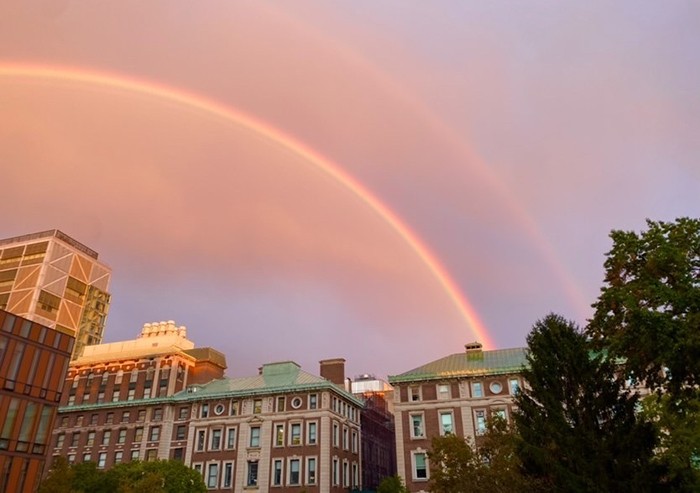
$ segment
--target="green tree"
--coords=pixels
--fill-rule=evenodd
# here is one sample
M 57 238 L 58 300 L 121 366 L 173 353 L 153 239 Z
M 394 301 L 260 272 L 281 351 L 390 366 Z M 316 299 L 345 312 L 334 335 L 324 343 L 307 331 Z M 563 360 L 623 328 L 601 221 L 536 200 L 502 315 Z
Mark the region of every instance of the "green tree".
M 171 460 L 165 461 L 135 461 L 123 463 L 114 467 L 107 472 L 108 479 L 118 493 L 206 493 L 206 487 L 200 474 L 179 461 Z
M 147 462 L 133 461 L 117 465 L 106 472 L 98 469 L 94 463 L 90 462 L 69 465 L 63 457 L 57 457 L 54 462 L 47 476 L 39 486 L 38 493 L 206 493 L 206 488 L 200 474 L 186 466 L 181 461 L 151 461 Z
M 656 491 L 657 477 L 651 462 L 654 445 L 654 432 L 651 424 L 638 420 L 635 410 L 638 400 L 636 395 L 625 389 L 623 380 L 616 377 L 616 366 L 603 352 L 593 353 L 587 337 L 575 325 L 558 315 L 551 314 L 536 323 L 528 337 L 528 367 L 524 369 L 523 376 L 528 383 L 515 397 L 516 412 L 514 417 L 520 437 L 518 452 L 526 474 L 542 480 L 550 491 L 571 492 L 597 492 Z
M 62 456 L 57 456 L 54 459 L 51 467 L 45 479 L 39 484 L 38 493 L 71 493 L 74 473 L 66 458 Z
M 690 492 L 700 490 L 700 425 L 700 400 L 685 400 L 681 406 L 668 394 L 655 394 L 645 397 L 642 402 L 642 414 L 655 425 L 659 439 L 656 458 L 663 468 L 668 471 L 666 482 L 669 490 L 682 492 L 686 491 Z
M 510 493 L 538 491 L 537 482 L 521 474 L 521 465 L 516 452 L 517 436 L 503 418 L 496 417 L 488 422 L 487 431 L 480 437 L 478 446 L 469 440 L 451 434 L 433 438 L 429 456 L 431 468 L 431 477 L 430 481 L 431 491 L 435 493 L 488 493 Z
M 697 399 L 697 392 L 693 389 L 700 384 L 700 282 L 700 219 L 681 218 L 673 222 L 656 222 L 647 220 L 647 230 L 641 233 L 616 230 L 609 234 L 614 242 L 605 262 L 605 284 L 595 305 L 595 314 L 589 325 L 589 330 L 600 347 L 605 347 L 613 356 L 621 357 L 627 374 L 632 375 L 649 387 L 662 389 L 675 397 Z
M 399 475 L 394 475 L 383 478 L 378 487 L 376 493 L 409 493 L 403 482 L 403 480 Z

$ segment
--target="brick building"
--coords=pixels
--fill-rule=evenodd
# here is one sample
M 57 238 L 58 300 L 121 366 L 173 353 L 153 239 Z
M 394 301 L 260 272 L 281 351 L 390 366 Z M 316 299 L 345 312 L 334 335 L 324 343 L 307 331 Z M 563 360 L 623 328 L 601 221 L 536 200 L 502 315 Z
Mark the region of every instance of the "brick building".
M 0 491 L 18 493 L 35 491 L 41 478 L 49 451 L 50 435 L 61 396 L 61 391 L 74 343 L 74 337 L 0 309 Z
M 397 470 L 411 492 L 426 492 L 430 475 L 427 453 L 430 449 L 432 437 L 451 433 L 470 438 L 478 443 L 478 438 L 485 430 L 488 417 L 498 414 L 509 420 L 512 408 L 513 395 L 522 383 L 520 373 L 526 362 L 525 348 L 484 351 L 479 343 L 465 345 L 465 352 L 450 355 L 396 376 L 390 376 L 389 381 L 395 388 L 394 406 L 396 425 Z
M 173 321 L 144 325 L 139 337 L 134 340 L 85 347 L 83 355 L 72 361 L 63 385 L 63 395 L 58 421 L 53 433 L 53 454 L 66 456 L 69 462 L 93 461 L 103 468 L 125 460 L 167 458 L 184 438 L 171 442 L 163 439 L 170 436 L 175 419 L 173 406 L 169 398 L 190 385 L 204 383 L 223 376 L 226 367 L 225 356 L 210 348 L 195 348 L 194 343 L 187 338 L 185 327 L 177 327 Z
M 302 370 L 295 362 L 264 364 L 256 376 L 224 379 L 225 360 L 221 354 L 210 348 L 197 348 L 187 339 L 184 327 L 176 327 L 172 321 L 158 324 L 146 324 L 137 340 L 86 347 L 84 354 L 72 362 L 66 380 L 58 424 L 54 432 L 53 454 L 66 456 L 70 462 L 94 461 L 100 469 L 131 460 L 178 459 L 200 472 L 211 491 L 267 491 L 336 493 L 360 486 L 361 481 L 360 414 L 362 403 L 345 390 L 344 359 L 321 361 L 321 376 L 315 376 Z

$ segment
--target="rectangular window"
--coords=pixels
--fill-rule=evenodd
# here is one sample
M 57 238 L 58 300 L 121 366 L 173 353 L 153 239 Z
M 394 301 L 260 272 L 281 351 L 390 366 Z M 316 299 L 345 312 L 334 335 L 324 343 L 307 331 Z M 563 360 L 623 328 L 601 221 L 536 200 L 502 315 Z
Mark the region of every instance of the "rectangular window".
M 82 461 L 85 462 L 90 462 L 91 460 L 91 453 L 87 452 L 89 453 L 84 453 L 83 456 Z
M 179 410 L 178 419 L 181 420 L 186 420 L 189 416 L 189 408 L 187 407 L 180 407 Z
M 308 422 L 307 427 L 307 443 L 310 445 L 315 445 L 317 442 L 317 423 L 315 422 Z
M 359 444 L 358 435 L 356 430 L 352 430 L 352 452 L 354 453 L 358 453 L 359 448 Z
M 262 400 L 260 399 L 255 399 L 253 405 L 253 413 L 256 414 L 262 413 Z
M 290 445 L 302 445 L 301 432 L 301 423 L 294 423 L 290 425 L 291 429 L 290 436 Z
M 222 430 L 220 429 L 214 429 L 211 433 L 211 444 L 210 449 L 213 450 L 219 450 L 221 447 Z
M 309 397 L 309 409 L 317 409 L 317 402 L 318 398 L 317 394 L 310 394 Z
M 420 401 L 421 399 L 421 391 L 420 386 L 410 386 L 409 389 L 409 401 Z
M 86 446 L 90 446 L 94 445 L 95 438 L 96 432 L 94 431 L 89 431 L 87 435 L 87 439 Z
M 289 485 L 300 485 L 300 459 L 290 459 L 289 464 Z
M 229 462 L 224 464 L 224 468 L 222 486 L 225 488 L 230 488 L 232 485 L 233 467 L 233 463 Z
M 423 414 L 410 414 L 411 424 L 411 438 L 425 438 L 424 432 L 423 419 Z
M 55 448 L 62 448 L 64 443 L 65 438 L 65 434 L 63 433 L 61 433 L 57 435 L 56 441 Z
M 118 464 L 122 462 L 123 460 L 123 451 L 116 451 L 114 455 L 114 464 Z
M 144 410 L 139 410 L 138 412 L 138 416 L 137 420 L 138 422 L 142 422 L 145 421 L 146 411 Z
M 119 444 L 124 444 L 126 440 L 127 429 L 123 428 L 119 430 L 117 442 Z
M 131 451 L 131 461 L 135 461 L 139 460 L 140 456 L 140 451 L 137 449 Z
M 413 480 L 426 480 L 428 477 L 428 473 L 426 455 L 425 453 L 414 453 L 413 456 L 414 461 Z
M 150 429 L 149 437 L 149 441 L 153 442 L 154 441 L 158 441 L 160 438 L 160 426 L 152 426 Z
M 203 451 L 205 447 L 206 439 L 206 431 L 204 430 L 198 430 L 197 433 L 197 451 Z
M 176 435 L 175 439 L 179 441 L 184 440 L 186 437 L 186 426 L 184 425 L 178 425 L 176 429 Z
M 237 429 L 235 428 L 228 428 L 227 433 L 227 449 L 234 449 L 236 446 L 236 438 L 237 432 L 236 434 Z
M 71 443 L 70 446 L 73 447 L 77 447 L 80 437 L 80 432 L 74 432 L 71 439 Z
M 184 450 L 182 447 L 178 447 L 173 449 L 173 460 L 182 461 L 184 460 Z
M 119 401 L 120 397 L 120 392 L 118 388 L 113 390 L 112 398 L 112 402 L 116 402 Z
M 285 425 L 281 423 L 278 423 L 274 425 L 274 431 L 275 429 L 274 435 L 275 445 L 276 447 L 280 447 L 284 446 L 284 431 Z
M 479 398 L 483 397 L 483 387 L 481 382 L 473 382 L 471 385 L 472 393 L 472 397 L 475 398 Z
M 477 435 L 483 435 L 486 431 L 486 415 L 484 410 L 475 410 L 476 431 Z
M 273 486 L 282 486 L 283 465 L 283 461 L 280 459 L 275 459 L 273 463 L 273 469 L 272 482 Z
M 349 431 L 347 427 L 343 426 L 343 447 L 344 451 L 349 449 Z
M 249 443 L 250 447 L 259 447 L 260 445 L 260 427 L 255 426 L 257 427 L 251 427 L 250 430 L 250 441 Z
M 277 412 L 284 412 L 285 408 L 286 400 L 284 396 L 278 396 L 276 402 Z
M 104 446 L 109 445 L 109 444 L 111 437 L 111 431 L 109 430 L 105 430 L 103 433 L 102 439 L 102 443 L 100 443 Z
M 203 418 L 207 418 L 209 414 L 209 407 L 207 403 L 203 403 L 205 404 L 202 404 L 200 412 L 200 417 Z
M 339 445 L 339 426 L 337 423 L 333 423 L 333 446 L 338 447 Z
M 211 489 L 217 487 L 218 481 L 218 463 L 213 463 L 208 465 L 207 482 L 207 487 Z
M 307 484 L 312 485 L 316 484 L 316 458 L 307 458 L 307 466 L 306 470 L 307 478 Z
M 446 400 L 451 398 L 450 384 L 439 384 L 437 387 L 437 393 L 438 399 L 442 400 Z
M 440 434 L 445 435 L 454 433 L 453 416 L 452 412 L 439 412 L 440 424 Z
M 145 460 L 148 461 L 155 461 L 157 458 L 157 449 L 147 449 L 146 451 L 146 455 Z
M 349 485 L 349 465 L 347 461 L 343 461 L 343 485 L 346 489 Z
M 135 389 L 129 389 L 128 392 L 127 400 L 129 401 L 134 400 L 135 396 Z
M 505 421 L 507 421 L 507 413 L 505 408 L 500 408 L 498 409 L 493 409 L 492 412 L 494 416 L 499 418 Z
M 247 486 L 257 486 L 258 480 L 258 461 L 248 461 L 247 466 Z
M 135 427 L 134 438 L 134 442 L 136 442 L 137 443 L 142 441 L 144 428 L 142 427 L 137 427 L 136 429 Z
M 161 421 L 163 417 L 163 409 L 161 408 L 157 408 L 153 410 L 153 414 L 152 419 L 154 421 Z
M 230 414 L 231 416 L 235 416 L 239 414 L 239 402 L 234 400 L 232 400 L 230 404 Z
M 97 463 L 98 468 L 104 468 L 106 465 L 107 452 L 102 452 L 98 454 L 98 465 Z
M 334 458 L 332 462 L 332 485 L 336 487 L 339 483 L 339 462 L 337 458 Z
M 519 389 L 519 380 L 516 378 L 511 378 L 513 379 L 509 379 L 509 386 L 510 394 L 515 396 Z
M 114 414 L 113 412 L 109 412 L 106 416 L 106 420 L 105 423 L 108 424 L 113 424 L 114 420 Z

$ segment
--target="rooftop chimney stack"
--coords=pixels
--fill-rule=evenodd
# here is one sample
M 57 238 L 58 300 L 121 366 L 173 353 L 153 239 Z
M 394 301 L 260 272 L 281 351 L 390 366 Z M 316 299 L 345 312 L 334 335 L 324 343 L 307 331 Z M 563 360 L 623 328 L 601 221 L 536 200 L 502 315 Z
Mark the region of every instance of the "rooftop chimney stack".
M 320 376 L 341 387 L 341 388 L 345 388 L 345 358 L 333 358 L 333 359 L 320 360 Z

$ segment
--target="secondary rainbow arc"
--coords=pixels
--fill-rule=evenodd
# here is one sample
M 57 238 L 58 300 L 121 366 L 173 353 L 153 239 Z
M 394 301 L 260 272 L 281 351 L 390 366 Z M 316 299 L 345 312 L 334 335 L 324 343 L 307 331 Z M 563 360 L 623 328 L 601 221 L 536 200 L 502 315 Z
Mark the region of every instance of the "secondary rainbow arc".
M 363 202 L 405 241 L 431 272 L 465 321 L 485 348 L 495 347 L 488 333 L 475 311 L 445 268 L 424 242 L 387 206 L 368 189 L 334 162 L 303 143 L 269 124 L 250 115 L 224 104 L 195 93 L 154 82 L 117 74 L 72 67 L 16 63 L 0 63 L 0 77 L 39 79 L 77 83 L 107 87 L 157 98 L 202 111 L 264 137 L 297 155 L 342 185 Z

